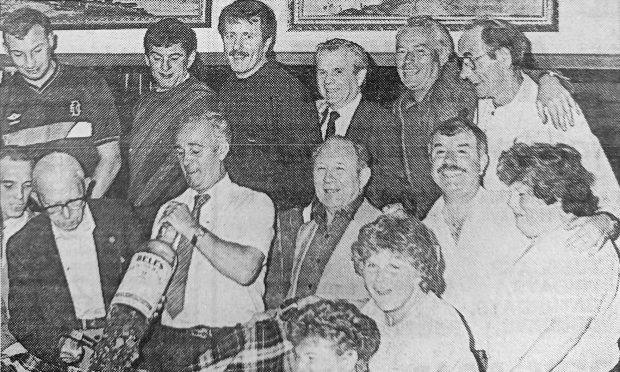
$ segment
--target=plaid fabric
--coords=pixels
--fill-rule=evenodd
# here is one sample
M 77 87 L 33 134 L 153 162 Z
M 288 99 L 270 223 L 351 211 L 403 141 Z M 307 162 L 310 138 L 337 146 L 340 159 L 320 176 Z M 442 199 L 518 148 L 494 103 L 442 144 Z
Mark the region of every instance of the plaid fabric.
M 40 372 L 62 372 L 67 371 L 67 368 L 59 367 L 45 362 L 29 353 L 24 353 L 11 356 L 3 356 L 0 360 L 0 371 L 5 372 L 19 372 L 23 371 Z
M 237 327 L 234 332 L 214 342 L 212 349 L 199 356 L 199 362 L 189 367 L 184 371 L 219 372 L 287 372 L 292 371 L 293 362 L 292 345 L 284 337 L 284 325 L 279 319 L 268 319 L 255 322 L 250 322 L 241 327 Z

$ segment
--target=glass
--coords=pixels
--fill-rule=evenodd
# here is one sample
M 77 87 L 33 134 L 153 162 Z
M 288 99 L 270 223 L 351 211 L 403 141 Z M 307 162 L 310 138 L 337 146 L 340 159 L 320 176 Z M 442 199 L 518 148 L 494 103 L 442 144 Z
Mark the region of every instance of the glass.
M 69 210 L 78 210 L 82 207 L 86 200 L 86 196 L 82 196 L 82 197 L 70 200 L 64 203 L 61 203 L 49 206 L 44 206 L 41 208 L 49 214 L 61 214 L 65 207 Z
M 460 65 L 461 63 L 461 68 L 465 66 L 469 68 L 473 71 L 477 70 L 476 69 L 476 62 L 487 54 L 488 53 L 484 53 L 480 55 L 476 56 L 471 56 L 468 52 L 465 56 L 461 57 L 459 57 Z

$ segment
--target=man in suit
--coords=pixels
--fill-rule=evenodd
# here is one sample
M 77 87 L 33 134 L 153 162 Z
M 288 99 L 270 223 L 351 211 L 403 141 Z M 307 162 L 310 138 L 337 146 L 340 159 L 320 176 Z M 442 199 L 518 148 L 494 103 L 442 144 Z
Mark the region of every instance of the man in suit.
M 318 45 L 315 56 L 317 86 L 323 99 L 316 102 L 320 117 L 320 127 L 323 139 L 335 135 L 339 135 L 365 145 L 370 153 L 373 176 L 366 191 L 366 195 L 374 206 L 380 208 L 398 201 L 402 201 L 402 194 L 406 191 L 398 131 L 395 117 L 386 109 L 378 104 L 364 99 L 362 92 L 368 69 L 368 57 L 366 51 L 359 45 L 348 40 L 335 38 Z
M 363 196 L 363 191 L 371 176 L 371 170 L 368 165 L 369 157 L 364 146 L 337 135 L 329 138 L 315 150 L 313 157 L 314 161 L 313 174 L 316 197 L 312 205 L 311 220 L 301 226 L 298 233 L 293 261 L 293 270 L 289 281 L 288 298 L 298 298 L 314 295 L 334 299 L 341 298 L 362 305 L 367 299 L 367 292 L 361 279 L 355 272 L 351 256 L 351 244 L 356 240 L 361 227 L 375 220 L 382 213 Z
M 78 362 L 84 351 L 72 338 L 64 337 L 76 329 L 88 335 L 103 327 L 107 308 L 118 287 L 130 258 L 139 244 L 139 229 L 128 204 L 113 200 L 88 200 L 90 186 L 82 168 L 76 159 L 65 153 L 54 152 L 42 158 L 35 166 L 33 172 L 34 190 L 45 212 L 31 219 L 22 230 L 15 234 L 8 242 L 7 253 L 9 272 L 9 329 L 28 351 L 47 362 L 61 366 L 72 365 Z M 71 356 L 61 356 L 59 352 L 70 350 L 75 353 Z

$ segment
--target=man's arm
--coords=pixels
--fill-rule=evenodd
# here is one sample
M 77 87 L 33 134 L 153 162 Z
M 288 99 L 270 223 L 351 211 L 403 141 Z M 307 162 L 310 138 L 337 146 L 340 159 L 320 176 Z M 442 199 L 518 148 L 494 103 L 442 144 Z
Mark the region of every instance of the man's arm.
M 196 237 L 196 247 L 210 262 L 222 274 L 241 285 L 248 285 L 253 283 L 261 270 L 265 259 L 265 254 L 268 250 L 273 236 L 273 226 L 275 214 L 271 200 L 265 200 L 265 202 L 251 205 L 242 212 L 243 216 L 239 216 L 239 223 L 247 233 L 252 235 L 250 240 L 252 245 L 232 242 L 222 239 L 207 229 L 201 226 L 192 217 L 187 205 L 176 202 L 169 202 L 159 223 L 169 222 L 175 230 L 191 241 Z
M 113 182 L 121 167 L 121 155 L 118 141 L 111 141 L 97 146 L 97 151 L 99 155 L 100 159 L 93 174 L 93 180 L 96 181 L 92 194 L 92 198 L 99 198 L 103 197 Z
M 574 126 L 578 116 L 583 116 L 581 110 L 572 96 L 569 88 L 570 84 L 567 79 L 560 79 L 557 74 L 548 71 L 526 70 L 525 72 L 534 80 L 538 82 L 539 86 L 539 90 L 536 103 L 539 115 L 543 123 L 548 123 L 549 118 L 555 128 L 566 131 L 570 127 Z

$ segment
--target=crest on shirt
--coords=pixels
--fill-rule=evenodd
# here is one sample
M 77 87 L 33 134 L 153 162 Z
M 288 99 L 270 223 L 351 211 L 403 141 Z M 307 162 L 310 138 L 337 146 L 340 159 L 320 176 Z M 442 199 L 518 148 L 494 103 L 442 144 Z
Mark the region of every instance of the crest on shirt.
M 9 125 L 15 125 L 19 123 L 20 122 L 21 114 L 19 114 L 14 112 L 7 116 L 7 120 Z
M 80 116 L 81 112 L 81 103 L 77 100 L 72 100 L 69 109 L 72 117 L 75 117 Z

